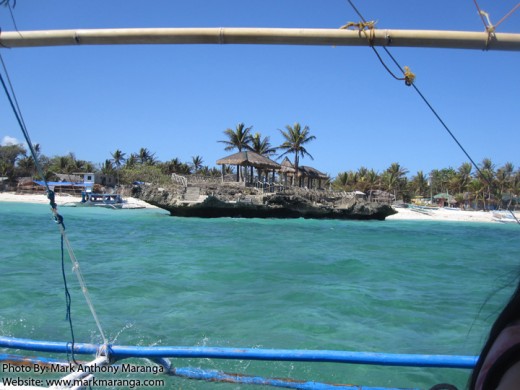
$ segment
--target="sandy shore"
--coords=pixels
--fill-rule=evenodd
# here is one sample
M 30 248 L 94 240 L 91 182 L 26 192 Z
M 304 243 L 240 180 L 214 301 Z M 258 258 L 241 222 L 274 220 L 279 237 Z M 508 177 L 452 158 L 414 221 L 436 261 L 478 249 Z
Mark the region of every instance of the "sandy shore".
M 422 213 L 405 208 L 397 208 L 398 213 L 394 215 L 387 217 L 387 220 L 410 220 L 449 221 L 472 222 L 482 222 L 499 223 L 493 220 L 492 212 L 478 211 L 448 210 L 441 208 L 429 211 L 429 215 L 423 214 Z M 520 213 L 516 213 L 518 218 Z
M 49 204 L 49 200 L 47 199 L 46 195 L 40 194 L 17 194 L 10 192 L 0 192 L 0 202 L 19 202 L 26 203 Z M 68 195 L 61 195 L 57 194 L 55 198 L 56 203 L 59 207 L 65 205 L 69 203 L 81 202 L 81 197 L 77 197 Z M 130 207 L 129 208 L 135 207 L 136 208 L 157 208 L 139 199 L 130 197 L 125 197 L 124 199 Z

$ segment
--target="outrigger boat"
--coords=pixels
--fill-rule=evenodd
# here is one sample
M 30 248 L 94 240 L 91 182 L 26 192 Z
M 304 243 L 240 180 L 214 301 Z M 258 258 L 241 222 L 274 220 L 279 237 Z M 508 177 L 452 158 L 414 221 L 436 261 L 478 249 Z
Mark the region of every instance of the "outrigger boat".
M 86 299 L 104 342 L 100 344 L 91 344 L 23 339 L 11 337 L 0 336 L 0 348 L 14 352 L 0 354 L 4 367 L 28 367 L 37 365 L 44 367 L 72 367 L 69 361 L 46 357 L 29 357 L 17 351 L 26 351 L 76 356 L 83 355 L 92 356 L 94 360 L 80 365 L 82 369 L 75 370 L 62 378 L 69 383 L 59 388 L 88 388 L 96 372 L 101 372 L 102 368 L 121 364 L 126 359 L 134 358 L 143 359 L 156 365 L 158 372 L 179 377 L 216 382 L 250 384 L 298 389 L 384 389 L 370 387 L 321 383 L 312 381 L 302 382 L 286 379 L 230 374 L 219 371 L 196 368 L 175 368 L 170 358 L 195 358 L 244 360 L 326 362 L 388 366 L 441 367 L 471 369 L 477 360 L 477 356 L 458 356 L 399 354 L 319 350 L 273 350 L 269 349 L 157 346 L 150 347 L 114 345 L 107 340 L 100 325 L 73 252 L 69 250 L 70 258 Z M 489 32 L 449 32 L 382 30 L 370 29 L 368 42 L 364 33 L 369 28 L 360 24 L 359 30 L 341 29 L 250 29 L 228 28 L 183 29 L 68 30 L 62 31 L 2 31 L 0 42 L 2 48 L 32 47 L 66 45 L 133 44 L 289 44 L 344 46 L 389 46 L 415 46 L 495 50 L 520 50 L 520 34 L 507 34 L 493 33 L 491 38 Z M 49 189 L 48 194 L 52 210 L 65 243 L 69 245 L 61 217 L 54 202 L 54 193 Z M 0 385 L 0 389 L 35 389 L 39 385 L 22 380 L 11 385 Z M 97 198 L 92 194 L 84 202 L 95 200 L 104 203 L 108 198 L 102 197 Z M 109 199 L 116 204 L 120 204 L 119 197 Z M 413 79 L 405 76 L 407 84 L 413 84 Z M 26 131 L 21 123 L 22 131 Z
M 437 208 L 439 207 L 429 206 L 409 205 L 408 204 L 408 208 L 412 211 L 423 214 L 428 215 L 432 215 L 432 212 L 439 209 Z
M 493 211 L 492 214 L 492 219 L 497 222 L 502 223 L 510 224 L 510 223 L 514 224 L 518 224 L 518 220 L 516 217 L 512 212 L 508 211 Z
M 82 197 L 81 201 L 79 205 L 89 206 L 110 208 L 119 209 L 123 208 L 124 202 L 122 198 L 119 194 L 104 194 L 94 193 L 82 192 Z

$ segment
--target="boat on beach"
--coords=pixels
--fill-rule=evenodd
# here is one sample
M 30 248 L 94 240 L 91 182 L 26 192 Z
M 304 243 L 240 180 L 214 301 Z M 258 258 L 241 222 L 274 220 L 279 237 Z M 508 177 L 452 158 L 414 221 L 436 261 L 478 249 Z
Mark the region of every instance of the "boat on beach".
M 493 211 L 492 214 L 492 219 L 497 222 L 507 224 L 518 224 L 518 220 L 516 217 L 513 212 L 507 211 Z
M 423 206 L 410 204 L 408 207 L 410 210 L 421 214 L 428 215 L 432 215 L 432 212 L 439 209 L 437 208 L 439 207 L 431 206 Z

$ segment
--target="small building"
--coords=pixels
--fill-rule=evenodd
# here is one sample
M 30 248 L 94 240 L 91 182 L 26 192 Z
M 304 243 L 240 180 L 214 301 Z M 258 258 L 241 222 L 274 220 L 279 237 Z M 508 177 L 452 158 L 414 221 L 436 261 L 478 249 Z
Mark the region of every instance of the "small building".
M 275 171 L 279 169 L 281 165 L 274 161 L 253 151 L 242 151 L 215 161 L 217 165 L 222 165 L 222 177 L 224 178 L 225 165 L 235 165 L 238 167 L 237 172 L 237 182 L 243 181 L 247 183 L 249 175 L 249 182 L 253 184 L 253 176 L 252 169 L 254 168 L 268 172 L 272 172 L 273 178 L 274 179 Z M 240 167 L 245 167 L 245 174 L 242 178 L 239 171 L 241 171 Z M 247 167 L 251 167 L 251 174 L 248 175 L 247 171 Z
M 290 184 L 292 184 L 293 177 L 295 172 L 295 169 L 293 165 L 286 156 L 280 165 L 279 174 L 283 177 L 283 181 L 286 186 Z
M 322 181 L 327 182 L 329 179 L 328 175 L 325 174 L 312 167 L 308 166 L 298 166 L 300 185 L 304 184 L 304 186 L 310 189 L 314 188 L 318 189 L 322 189 Z
M 452 206 L 458 203 L 457 202 L 455 198 L 455 197 L 447 193 L 440 193 L 433 196 L 433 198 L 437 203 L 439 207 L 443 207 Z
M 322 188 L 322 181 L 326 182 L 329 180 L 329 176 L 323 173 L 312 167 L 308 166 L 299 166 L 297 178 L 298 178 L 298 183 L 296 183 L 296 186 L 301 187 L 306 187 L 310 189 L 315 188 L 319 189 Z M 290 177 L 290 181 L 292 184 L 292 179 L 295 174 L 295 170 L 294 166 L 286 156 L 281 164 L 279 171 L 282 176 L 283 176 L 285 184 L 287 185 Z
M 115 187 L 116 183 L 116 178 L 112 175 L 108 175 L 101 173 L 96 173 L 88 172 L 86 173 L 74 173 L 76 176 L 81 178 L 81 182 L 84 184 L 86 192 L 93 192 L 93 188 L 96 184 L 101 186 L 108 187 Z

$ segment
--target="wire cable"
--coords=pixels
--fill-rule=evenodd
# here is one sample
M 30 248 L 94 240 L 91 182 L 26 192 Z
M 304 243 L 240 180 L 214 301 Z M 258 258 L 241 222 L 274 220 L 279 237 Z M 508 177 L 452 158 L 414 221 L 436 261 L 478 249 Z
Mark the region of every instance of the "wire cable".
M 0 72 L 0 81 L 14 114 L 20 128 L 23 134 L 35 163 L 35 166 L 44 183 L 51 208 L 55 221 L 58 225 L 62 239 L 66 247 L 73 266 L 73 270 L 75 273 L 81 288 L 83 294 L 95 321 L 104 343 L 108 343 L 93 305 L 84 279 L 81 273 L 80 267 L 65 231 L 65 226 L 63 222 L 63 217 L 59 214 L 55 200 L 55 193 L 51 190 L 43 172 L 42 168 L 26 127 L 11 83 L 11 94 L 2 75 Z M 7 69 L 2 59 L 7 79 L 8 77 Z M 69 302 L 67 299 L 67 309 L 69 313 Z
M 482 178 L 490 185 L 491 185 L 489 178 L 485 175 L 459 141 L 455 135 L 426 98 L 421 92 L 415 83 L 413 81 L 410 83 L 406 82 L 408 86 L 413 86 L 414 89 L 441 124 L 475 168 Z M 387 47 L 383 46 L 383 48 L 388 55 L 399 69 L 406 75 L 406 71 L 401 66 L 395 58 L 390 52 Z M 351 6 L 363 22 L 366 23 L 366 20 L 351 0 L 347 0 Z M 519 225 L 520 221 L 510 209 L 511 214 Z M 520 4 L 518 4 L 506 17 L 516 10 Z M 383 63 L 378 53 L 378 57 L 388 71 L 388 67 Z M 476 0 L 474 0 L 475 4 L 480 11 Z M 485 25 L 487 26 L 484 20 L 483 20 Z M 370 46 L 374 49 L 372 45 Z
M 520 3 L 519 3 L 510 11 L 495 24 L 495 28 L 497 27 L 510 16 L 519 8 L 520 8 Z

